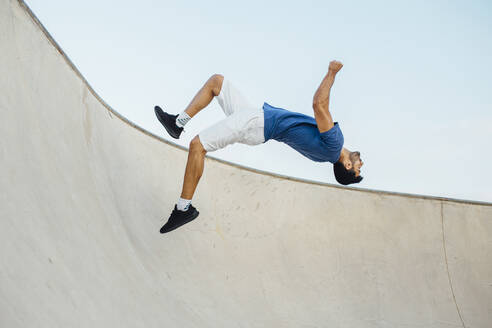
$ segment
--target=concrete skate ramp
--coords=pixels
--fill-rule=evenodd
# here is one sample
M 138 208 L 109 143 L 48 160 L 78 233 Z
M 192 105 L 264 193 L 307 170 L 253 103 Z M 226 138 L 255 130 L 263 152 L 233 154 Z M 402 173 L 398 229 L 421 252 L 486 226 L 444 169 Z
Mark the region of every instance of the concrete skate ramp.
M 179 193 L 187 155 L 186 151 L 147 132 L 124 119 L 98 97 L 22 1 L 0 0 L 0 157 L 0 327 L 407 327 L 492 327 L 492 208 L 489 204 L 343 188 L 281 177 L 240 167 L 209 158 L 194 202 L 201 214 L 197 220 L 169 234 L 161 235 L 158 230 L 167 218 Z

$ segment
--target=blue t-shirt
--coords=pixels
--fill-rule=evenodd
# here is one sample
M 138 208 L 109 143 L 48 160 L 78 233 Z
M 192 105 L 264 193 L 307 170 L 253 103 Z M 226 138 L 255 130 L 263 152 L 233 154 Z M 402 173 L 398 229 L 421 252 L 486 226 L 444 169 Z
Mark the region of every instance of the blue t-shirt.
M 317 162 L 329 162 L 334 163 L 338 161 L 344 142 L 344 138 L 337 121 L 330 130 L 320 133 L 317 126 L 316 120 L 312 117 L 299 113 L 293 112 L 280 108 L 273 107 L 265 102 L 263 106 L 265 123 L 264 130 L 265 142 L 272 139 L 285 143 L 306 157 Z

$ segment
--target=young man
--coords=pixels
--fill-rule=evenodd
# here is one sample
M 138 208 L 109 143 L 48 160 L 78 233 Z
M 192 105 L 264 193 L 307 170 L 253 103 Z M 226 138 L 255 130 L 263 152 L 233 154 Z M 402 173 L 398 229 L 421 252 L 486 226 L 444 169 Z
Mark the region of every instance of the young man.
M 160 229 L 161 233 L 169 232 L 195 219 L 199 213 L 190 203 L 203 171 L 205 154 L 225 147 L 234 143 L 257 145 L 273 139 L 287 144 L 309 159 L 319 162 L 330 162 L 334 164 L 335 180 L 344 185 L 361 182 L 360 170 L 363 163 L 358 152 L 352 152 L 343 147 L 344 137 L 337 122 L 333 122 L 329 109 L 330 91 L 336 75 L 344 65 L 338 61 L 331 61 L 327 73 L 316 92 L 313 99 L 314 118 L 303 114 L 289 111 L 264 103 L 263 108 L 254 107 L 221 75 L 213 75 L 199 91 L 185 110 L 178 115 L 171 115 L 163 111 L 159 106 L 155 106 L 155 113 L 158 119 L 172 137 L 178 139 L 185 124 L 216 97 L 227 117 L 202 132 L 191 140 L 183 185 L 181 195 L 167 223 Z

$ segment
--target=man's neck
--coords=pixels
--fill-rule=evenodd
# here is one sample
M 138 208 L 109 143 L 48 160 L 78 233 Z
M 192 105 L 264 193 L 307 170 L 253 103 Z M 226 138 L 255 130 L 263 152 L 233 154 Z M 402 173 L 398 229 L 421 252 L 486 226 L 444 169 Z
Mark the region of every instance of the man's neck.
M 349 158 L 350 151 L 347 149 L 343 147 L 341 151 L 340 156 L 338 161 L 343 163 L 346 159 L 350 159 Z

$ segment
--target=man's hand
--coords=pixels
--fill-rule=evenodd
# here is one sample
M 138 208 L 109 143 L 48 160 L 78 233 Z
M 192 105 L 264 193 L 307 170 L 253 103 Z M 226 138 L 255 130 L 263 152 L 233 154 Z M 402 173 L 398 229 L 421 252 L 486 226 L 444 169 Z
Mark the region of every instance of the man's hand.
M 329 63 L 329 71 L 331 71 L 336 74 L 343 66 L 343 65 L 340 61 L 334 60 Z

